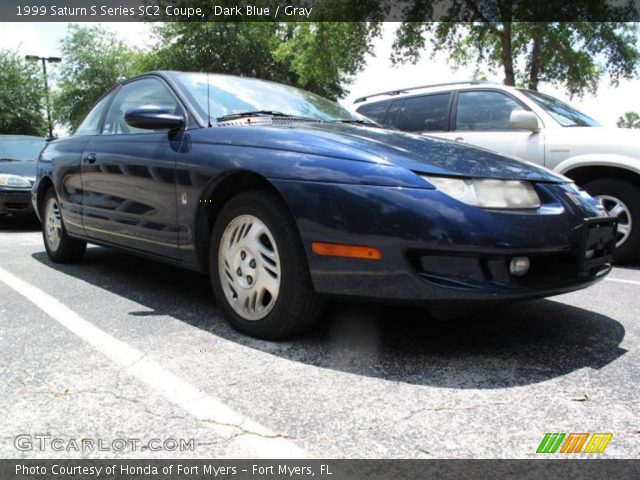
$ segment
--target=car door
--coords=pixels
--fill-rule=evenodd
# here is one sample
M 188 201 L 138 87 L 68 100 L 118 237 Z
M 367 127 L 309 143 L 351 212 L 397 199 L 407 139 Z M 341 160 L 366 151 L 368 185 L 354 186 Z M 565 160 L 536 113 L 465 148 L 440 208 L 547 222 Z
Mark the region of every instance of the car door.
M 543 133 L 516 129 L 510 126 L 510 115 L 513 110 L 531 110 L 504 91 L 492 90 L 480 90 L 458 90 L 454 104 L 454 112 L 452 120 L 452 132 L 448 135 L 450 139 L 485 148 L 516 157 L 544 166 L 544 138 Z
M 145 130 L 132 127 L 125 122 L 124 115 L 130 108 L 146 105 L 160 106 L 184 115 L 183 108 L 169 87 L 158 77 L 145 77 L 125 84 L 117 91 L 104 121 L 101 135 L 91 139 L 84 153 L 82 165 L 83 201 L 83 223 L 87 236 L 105 242 L 172 258 L 179 258 L 175 181 L 176 158 L 179 146 L 176 136 L 166 130 Z
M 114 94 L 110 93 L 100 99 L 94 106 L 71 136 L 48 143 L 41 156 L 38 167 L 41 172 L 52 175 L 65 226 L 68 232 L 72 234 L 83 236 L 85 232 L 82 222 L 82 207 L 83 191 L 81 169 L 83 154 L 88 143 L 100 133 L 100 127 L 107 108 Z

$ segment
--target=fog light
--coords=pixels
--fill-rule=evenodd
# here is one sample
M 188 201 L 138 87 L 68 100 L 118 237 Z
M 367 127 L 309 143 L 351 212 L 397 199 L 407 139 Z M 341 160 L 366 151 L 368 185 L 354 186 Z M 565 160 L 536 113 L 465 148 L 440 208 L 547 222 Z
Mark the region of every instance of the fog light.
M 530 265 L 530 261 L 528 257 L 514 257 L 511 261 L 509 266 L 509 270 L 511 275 L 519 277 L 524 275 L 529 271 Z

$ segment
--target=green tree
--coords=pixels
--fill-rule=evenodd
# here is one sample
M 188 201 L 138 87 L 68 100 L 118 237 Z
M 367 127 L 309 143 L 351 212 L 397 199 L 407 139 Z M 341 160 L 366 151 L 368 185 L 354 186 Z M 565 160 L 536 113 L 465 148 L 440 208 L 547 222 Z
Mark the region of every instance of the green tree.
M 44 136 L 47 129 L 44 113 L 44 88 L 39 65 L 24 60 L 15 53 L 0 49 L 0 134 L 18 134 Z
M 54 114 L 59 123 L 68 127 L 75 128 L 98 99 L 110 88 L 122 80 L 137 73 L 141 63 L 138 55 L 132 51 L 112 33 L 99 26 L 90 27 L 70 24 L 66 37 L 60 42 L 63 61 L 57 75 L 57 90 L 54 96 Z
M 621 116 L 617 122 L 617 126 L 620 128 L 629 128 L 640 129 L 640 113 L 630 111 Z
M 532 18 L 531 8 L 537 8 L 536 15 L 544 15 L 543 8 L 570 8 L 554 1 L 534 5 L 528 0 L 447 0 L 448 10 L 439 23 L 404 22 L 398 30 L 394 45 L 393 62 L 416 62 L 427 49 L 427 45 L 431 44 L 431 53 L 447 52 L 454 65 L 476 64 L 479 69 L 485 67 L 492 71 L 503 69 L 505 85 L 524 85 L 536 91 L 539 83 L 544 82 L 566 89 L 570 95 L 582 95 L 587 92 L 595 92 L 601 79 L 607 75 L 614 86 L 623 78 L 631 78 L 636 75 L 640 56 L 637 45 L 639 28 L 638 24 L 619 22 L 586 21 L 582 22 L 525 22 L 512 20 Z M 585 18 L 605 18 L 609 7 L 606 0 L 592 0 L 584 3 L 581 16 Z M 422 0 L 412 0 L 412 8 L 408 12 L 410 18 L 434 18 L 434 6 L 430 1 L 428 7 Z
M 288 70 L 296 76 L 294 85 L 314 92 L 329 98 L 337 99 L 346 95 L 345 87 L 351 83 L 355 75 L 366 66 L 365 55 L 372 52 L 372 38 L 379 34 L 380 29 L 377 23 L 320 22 L 314 23 L 306 22 L 288 26 L 289 31 L 287 36 L 274 51 L 274 57 L 288 65 Z
M 345 92 L 344 88 L 356 73 L 364 67 L 364 55 L 371 50 L 371 39 L 379 28 L 373 24 L 330 23 L 228 22 L 171 22 L 154 26 L 156 41 L 152 53 L 143 58 L 141 63 L 145 70 L 162 69 L 215 72 L 255 77 L 298 86 L 332 98 L 343 96 Z

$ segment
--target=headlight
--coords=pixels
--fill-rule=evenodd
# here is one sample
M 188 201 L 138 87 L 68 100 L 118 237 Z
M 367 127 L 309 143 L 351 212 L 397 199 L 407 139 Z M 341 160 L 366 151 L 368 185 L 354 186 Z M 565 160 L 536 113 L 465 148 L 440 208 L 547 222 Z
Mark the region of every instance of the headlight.
M 462 202 L 478 207 L 502 209 L 531 209 L 540 207 L 540 200 L 535 190 L 530 182 L 515 180 L 485 179 L 463 179 L 447 177 L 423 176 L 423 178 L 444 193 Z
M 0 186 L 4 187 L 8 187 L 25 188 L 31 187 L 31 183 L 28 178 L 15 175 L 7 174 L 0 174 Z

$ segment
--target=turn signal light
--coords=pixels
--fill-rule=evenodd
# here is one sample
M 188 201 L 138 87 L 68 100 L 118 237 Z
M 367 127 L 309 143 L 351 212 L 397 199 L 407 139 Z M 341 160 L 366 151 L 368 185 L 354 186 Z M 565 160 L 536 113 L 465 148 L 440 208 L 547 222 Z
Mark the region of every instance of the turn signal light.
M 325 256 L 343 257 L 363 259 L 376 260 L 380 260 L 382 257 L 381 252 L 377 249 L 372 247 L 341 244 L 326 243 L 316 242 L 312 242 L 311 246 L 314 254 Z

